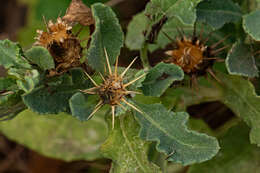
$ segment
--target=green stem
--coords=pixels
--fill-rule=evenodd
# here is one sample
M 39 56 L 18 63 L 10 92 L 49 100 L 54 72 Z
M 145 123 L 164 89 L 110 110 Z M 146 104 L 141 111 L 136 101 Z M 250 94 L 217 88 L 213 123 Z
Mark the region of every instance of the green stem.
M 147 70 L 151 67 L 150 66 L 148 58 L 148 44 L 146 43 L 144 43 L 140 51 L 141 60 L 143 65 L 144 69 Z

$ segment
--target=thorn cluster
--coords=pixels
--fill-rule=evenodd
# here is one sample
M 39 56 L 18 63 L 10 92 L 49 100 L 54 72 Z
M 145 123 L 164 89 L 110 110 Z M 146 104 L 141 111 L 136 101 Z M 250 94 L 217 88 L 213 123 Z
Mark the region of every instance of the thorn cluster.
M 82 51 L 83 49 L 80 44 L 80 40 L 76 36 L 72 34 L 72 27 L 70 26 L 59 17 L 58 18 L 56 23 L 53 23 L 51 20 L 47 23 L 45 20 L 47 31 L 45 32 L 41 30 L 37 30 L 38 36 L 34 38 L 36 39 L 35 45 L 37 45 L 42 46 L 48 49 L 54 60 L 55 64 L 55 69 L 49 71 L 49 75 L 51 76 L 65 72 L 70 68 L 73 67 L 80 66 L 80 59 L 82 56 Z
M 173 63 L 181 67 L 186 74 L 197 75 L 203 75 L 213 64 L 214 60 L 221 60 L 220 58 L 216 57 L 220 52 L 226 48 L 228 47 L 226 46 L 215 50 L 216 47 L 226 39 L 226 37 L 213 45 L 209 46 L 206 45 L 207 40 L 208 42 L 209 36 L 203 40 L 202 36 L 202 32 L 203 32 L 201 29 L 200 37 L 197 37 L 194 28 L 194 32 L 192 37 L 191 38 L 187 38 L 184 34 L 184 32 L 181 33 L 181 39 L 177 38 L 176 41 L 171 38 L 165 33 L 164 33 L 172 42 L 172 43 L 176 48 L 172 50 L 169 50 L 165 52 L 169 57 L 165 62 L 169 63 Z
M 101 78 L 103 79 L 103 83 L 99 85 L 94 81 L 88 73 L 85 73 L 95 86 L 95 87 L 84 90 L 81 91 L 88 94 L 95 94 L 99 95 L 100 99 L 100 100 L 93 111 L 90 115 L 88 119 L 90 119 L 103 105 L 108 104 L 111 106 L 112 114 L 112 128 L 114 127 L 115 109 L 116 106 L 119 106 L 126 110 L 126 108 L 120 103 L 122 102 L 139 112 L 142 113 L 140 110 L 133 105 L 127 101 L 125 97 L 130 94 L 141 94 L 135 91 L 128 91 L 127 88 L 129 86 L 146 75 L 146 74 L 141 75 L 135 79 L 125 84 L 123 83 L 124 79 L 124 76 L 129 69 L 132 65 L 135 62 L 136 58 L 132 61 L 126 69 L 120 74 L 117 73 L 118 65 L 118 58 L 117 56 L 114 72 L 112 72 L 110 65 L 108 56 L 106 51 L 105 49 L 105 53 L 108 69 L 109 74 L 105 77 L 100 73 Z

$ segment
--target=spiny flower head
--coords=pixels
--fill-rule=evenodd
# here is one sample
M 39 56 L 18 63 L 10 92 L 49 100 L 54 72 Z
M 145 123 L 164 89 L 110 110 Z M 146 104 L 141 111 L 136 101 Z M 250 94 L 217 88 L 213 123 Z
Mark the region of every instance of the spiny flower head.
M 71 37 L 72 35 L 71 33 L 72 27 L 67 24 L 59 17 L 58 16 L 56 24 L 55 22 L 54 24 L 51 20 L 48 22 L 47 28 L 47 32 L 45 32 L 41 30 L 37 30 L 37 32 L 38 36 L 34 38 L 38 41 L 35 42 L 35 45 L 39 45 L 44 47 L 47 48 L 55 42 L 58 43 L 63 43 L 65 39 L 67 39 Z
M 126 69 L 120 74 L 117 73 L 118 63 L 118 57 L 116 60 L 115 68 L 114 72 L 112 72 L 106 50 L 105 51 L 104 49 L 106 58 L 109 74 L 104 77 L 100 72 L 100 75 L 103 81 L 103 83 L 99 85 L 94 81 L 88 73 L 85 73 L 95 86 L 95 87 L 89 89 L 83 90 L 81 91 L 88 94 L 94 94 L 99 95 L 100 100 L 97 105 L 96 105 L 94 110 L 90 115 L 88 119 L 90 119 L 103 105 L 108 104 L 111 106 L 112 112 L 112 127 L 114 127 L 115 107 L 119 106 L 126 110 L 126 108 L 121 104 L 122 102 L 131 107 L 139 112 L 141 112 L 140 110 L 126 100 L 126 96 L 130 94 L 141 94 L 135 91 L 128 91 L 127 88 L 129 86 L 146 75 L 146 74 L 141 75 L 135 79 L 125 84 L 123 81 L 124 81 L 124 76 L 133 63 L 135 62 L 136 58 L 132 61 Z
M 52 76 L 66 72 L 69 68 L 80 66 L 80 58 L 82 57 L 82 53 L 83 49 L 77 36 L 72 33 L 72 27 L 70 26 L 59 17 L 56 23 L 54 23 L 50 20 L 46 26 L 47 30 L 46 32 L 39 30 L 37 30 L 38 35 L 36 38 L 35 46 L 36 45 L 42 46 L 48 49 L 54 60 L 55 64 L 55 69 L 53 69 L 49 70 L 49 76 Z
M 228 47 L 226 46 L 215 50 L 216 47 L 226 39 L 227 38 L 225 38 L 210 46 L 206 45 L 207 40 L 208 42 L 209 36 L 205 39 L 202 38 L 202 32 L 201 30 L 200 38 L 197 37 L 194 28 L 194 32 L 192 38 L 187 38 L 183 32 L 181 39 L 177 38 L 176 41 L 171 38 L 165 33 L 164 33 L 172 42 L 175 48 L 171 50 L 169 50 L 165 52 L 170 57 L 165 60 L 165 62 L 169 63 L 173 63 L 181 67 L 186 74 L 204 74 L 207 69 L 211 66 L 213 65 L 214 60 L 218 59 L 219 58 L 215 56 L 218 54 L 224 49 Z

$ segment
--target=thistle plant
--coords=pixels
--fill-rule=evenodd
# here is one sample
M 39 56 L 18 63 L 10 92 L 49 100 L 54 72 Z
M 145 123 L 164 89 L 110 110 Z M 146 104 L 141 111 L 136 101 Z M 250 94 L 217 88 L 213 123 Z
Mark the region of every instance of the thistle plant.
M 172 172 L 204 173 L 212 172 L 243 173 L 259 171 L 260 122 L 259 73 L 259 44 L 260 38 L 258 30 L 260 13 L 256 6 L 252 6 L 251 1 L 225 0 L 201 0 L 169 1 L 151 0 L 141 12 L 132 17 L 124 34 L 117 16 L 110 6 L 100 3 L 93 3 L 89 8 L 81 0 L 73 0 L 67 9 L 62 9 L 63 13 L 48 17 L 46 12 L 44 21 L 33 21 L 45 24 L 45 28 L 38 28 L 31 37 L 31 43 L 24 46 L 24 39 L 17 42 L 6 40 L 0 40 L 0 63 L 6 70 L 6 75 L 0 78 L 0 120 L 11 120 L 0 123 L 0 130 L 7 136 L 47 156 L 69 161 L 76 160 L 97 160 L 103 158 L 112 160 L 111 173 L 141 172 L 145 173 Z M 217 111 L 205 114 L 204 103 L 215 106 L 216 102 L 223 107 Z M 128 64 L 129 55 L 125 55 L 126 49 L 140 54 Z M 195 118 L 191 111 L 196 104 L 200 105 L 198 114 L 202 114 L 203 118 Z M 196 84 L 196 90 L 188 85 L 190 81 Z M 21 37 L 30 38 L 25 33 L 21 33 Z M 232 111 L 220 112 L 227 109 Z M 214 116 L 214 122 L 210 121 Z

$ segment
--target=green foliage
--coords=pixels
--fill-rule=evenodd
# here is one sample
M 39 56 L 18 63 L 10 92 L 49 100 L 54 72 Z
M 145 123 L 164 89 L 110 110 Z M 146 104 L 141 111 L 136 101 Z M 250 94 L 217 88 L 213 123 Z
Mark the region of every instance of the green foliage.
M 8 69 L 13 68 L 30 68 L 30 66 L 26 60 L 22 57 L 22 51 L 20 45 L 16 43 L 14 43 L 8 40 L 0 40 L 0 64 L 4 66 L 4 67 Z
M 255 40 L 259 41 L 260 39 L 260 31 L 259 33 L 260 24 L 259 20 L 258 20 L 260 16 L 260 10 L 255 10 L 257 11 L 254 11 L 248 14 L 243 16 L 243 27 L 246 32 Z
M 130 172 L 149 173 L 159 173 L 160 171 L 158 167 L 148 161 L 147 153 L 149 145 L 138 137 L 139 127 L 135 120 L 133 115 L 129 113 L 125 115 L 121 116 L 116 120 L 115 124 L 115 128 L 110 133 L 107 140 L 105 142 L 101 147 L 101 152 L 104 156 L 113 160 L 113 165 L 110 171 L 112 173 L 126 173 Z M 111 122 L 111 119 L 107 120 Z
M 169 18 L 175 17 L 179 19 L 182 23 L 186 24 L 191 25 L 195 22 L 196 18 L 196 5 L 202 0 L 188 0 L 184 1 L 178 0 L 168 0 L 164 1 L 160 0 L 153 0 L 148 4 L 147 5 L 146 10 L 146 14 L 153 16 L 161 16 L 165 15 Z
M 14 84 L 15 86 L 16 80 L 15 79 L 9 78 L 5 78 L 1 77 L 0 80 L 0 90 L 7 90 L 11 89 Z
M 99 115 L 95 117 L 91 120 L 87 122 L 80 122 L 72 117 L 65 114 L 40 116 L 28 110 L 25 110 L 12 120 L 0 123 L 0 131 L 4 134 L 11 139 L 32 149 L 46 156 L 64 160 L 68 161 L 81 160 L 79 159 L 92 160 L 102 158 L 98 150 L 99 146 L 103 143 L 106 138 L 107 134 L 107 127 L 103 117 Z
M 202 162 L 210 159 L 218 153 L 219 147 L 217 140 L 213 137 L 208 136 L 205 134 L 201 134 L 197 132 L 189 130 L 186 125 L 188 118 L 188 114 L 184 112 L 180 112 L 176 113 L 170 111 L 166 109 L 160 104 L 154 104 L 150 105 L 138 104 L 138 108 L 139 107 L 143 113 L 142 114 L 138 112 L 136 116 L 141 126 L 140 137 L 145 140 L 157 142 L 157 151 L 163 152 L 169 156 L 168 160 L 176 162 L 185 165 Z
M 231 22 L 238 22 L 242 17 L 242 13 L 240 7 L 236 4 L 230 0 L 206 0 L 208 1 L 203 1 L 197 5 L 197 17 L 199 21 L 202 21 L 210 25 L 214 28 L 217 29 L 221 28 L 224 24 Z
M 79 119 L 79 120 L 84 121 L 88 120 L 90 114 L 91 114 L 95 107 L 95 103 L 92 102 L 96 100 L 95 99 L 92 101 L 88 101 L 90 100 L 90 96 L 82 94 L 83 93 L 76 93 L 70 98 L 69 102 L 72 115 Z
M 110 7 L 97 2 L 90 7 L 95 21 L 95 27 L 85 27 L 78 37 L 79 40 L 91 36 L 89 42 L 82 42 L 81 46 L 89 48 L 83 50 L 82 64 L 77 68 L 55 74 L 48 70 L 55 68 L 54 59 L 47 49 L 35 45 L 24 52 L 19 44 L 6 40 L 0 40 L 0 65 L 4 66 L 7 71 L 7 75 L 0 78 L 0 121 L 12 118 L 23 110 L 30 108 L 14 119 L 0 124 L 0 130 L 8 137 L 47 156 L 69 161 L 81 159 L 92 160 L 104 157 L 112 159 L 112 166 L 110 172 L 178 172 L 186 170 L 183 166 L 208 161 L 204 163 L 190 166 L 188 172 L 233 172 L 239 170 L 243 172 L 253 172 L 259 169 L 257 164 L 259 152 L 258 148 L 248 142 L 247 137 L 249 133 L 250 143 L 260 145 L 260 100 L 251 81 L 259 81 L 257 53 L 259 53 L 259 10 L 255 10 L 259 5 L 259 1 L 227 0 L 151 0 L 142 12 L 134 16 L 127 27 L 125 44 L 129 49 L 139 51 L 142 62 L 143 69 L 130 69 L 123 79 L 124 84 L 146 72 L 146 76 L 126 88 L 132 91 L 142 92 L 137 96 L 134 92 L 124 96 L 128 104 L 119 99 L 125 110 L 116 104 L 115 117 L 115 128 L 110 130 L 109 135 L 107 126 L 111 128 L 111 112 L 108 105 L 98 111 L 91 121 L 86 122 L 100 99 L 99 93 L 95 96 L 81 93 L 82 90 L 94 87 L 84 72 L 88 72 L 101 86 L 103 81 L 96 73 L 101 72 L 105 76 L 108 71 L 104 48 L 108 54 L 110 63 L 112 67 L 123 46 L 124 35 L 117 17 Z M 203 75 L 207 75 L 207 71 L 195 73 L 199 83 L 193 87 L 188 86 L 190 82 L 197 83 L 193 76 L 185 76 L 181 68 L 176 65 L 163 63 L 165 51 L 181 48 L 175 43 L 177 39 L 193 39 L 191 50 L 186 44 L 179 53 L 184 58 L 194 58 L 199 50 L 195 47 L 204 45 L 207 49 L 202 52 L 204 58 L 216 58 L 207 56 L 224 45 L 233 45 L 230 51 L 224 50 L 217 56 L 219 62 L 224 59 L 227 52 L 226 64 L 214 62 L 205 68 L 212 68 L 218 82 L 210 77 L 206 81 Z M 250 130 L 244 125 L 231 124 L 235 126 L 227 132 L 231 125 L 226 121 L 217 130 L 209 128 L 205 121 L 192 118 L 188 121 L 188 115 L 185 111 L 189 106 L 209 101 L 220 101 L 230 108 L 236 116 L 236 121 L 243 120 L 249 126 Z M 25 33 L 21 34 L 24 39 L 21 43 L 27 47 L 31 44 L 36 29 L 43 29 L 42 15 L 46 16 L 47 20 L 57 18 L 58 14 L 62 17 L 70 2 L 69 0 L 52 1 L 48 0 L 32 1 L 28 8 L 35 8 L 28 19 L 30 28 L 24 27 Z M 127 63 L 119 59 L 119 75 L 125 68 Z M 210 46 L 230 34 L 232 36 L 215 47 Z M 219 138 L 221 149 L 218 155 L 219 147 L 216 137 L 220 134 L 225 136 Z M 73 33 L 77 33 L 80 24 L 73 26 Z M 60 112 L 70 113 L 81 122 Z M 40 116 L 30 111 L 42 114 L 60 114 Z M 97 1 L 92 0 L 85 3 L 89 5 Z M 114 89 L 118 83 L 111 82 Z M 112 93 L 105 93 L 110 97 L 114 97 Z M 196 44 L 196 39 L 200 40 L 200 45 Z M 130 110 L 135 110 L 134 116 Z M 107 116 L 105 123 L 104 119 L 105 113 Z M 101 146 L 101 153 L 97 150 Z M 121 55 L 125 55 L 125 50 Z
M 106 66 L 106 62 L 105 58 L 104 49 L 105 48 L 108 54 L 110 62 L 112 65 L 114 63 L 117 56 L 119 55 L 121 47 L 123 46 L 123 33 L 119 24 L 119 22 L 111 8 L 99 3 L 95 3 L 97 4 L 92 5 L 92 11 L 95 21 L 95 32 L 93 33 L 91 42 L 87 55 L 88 62 L 95 70 L 99 71 L 104 72 L 104 66 Z
M 55 82 L 46 84 L 43 84 L 35 89 L 28 93 L 23 95 L 23 100 L 26 105 L 32 110 L 40 114 L 56 114 L 60 112 L 65 112 L 70 113 L 69 100 L 71 97 L 73 95 L 81 89 L 84 89 L 89 87 L 90 85 L 89 81 L 82 71 L 81 69 L 73 69 L 70 71 L 71 75 L 66 74 L 58 78 Z
M 34 64 L 38 65 L 42 70 L 46 70 L 50 69 L 55 68 L 54 61 L 48 50 L 43 47 L 39 46 L 35 46 L 25 52 L 25 55 L 29 61 L 30 61 Z
M 178 65 L 171 64 L 159 63 L 148 72 L 145 79 L 142 84 L 142 89 L 144 94 L 150 96 L 155 96 L 160 97 L 171 84 L 175 81 L 179 81 L 183 79 L 184 78 L 184 74 L 180 67 L 176 66 Z
M 257 77 L 258 75 L 258 69 L 255 63 L 255 61 L 254 57 L 251 52 L 250 46 L 244 44 L 240 42 L 236 42 L 232 47 L 226 59 L 226 63 L 227 69 L 228 70 L 230 74 L 246 76 L 247 77 Z
M 130 23 L 129 24 L 127 30 L 126 38 L 125 43 L 128 48 L 132 50 L 137 50 L 141 49 L 142 46 L 146 39 L 144 35 L 144 32 L 147 28 L 149 23 L 150 23 L 148 18 L 145 16 L 144 12 L 143 12 L 134 16 Z
M 211 160 L 204 163 L 198 164 L 193 166 L 189 169 L 188 173 L 206 173 L 210 172 L 215 173 L 232 173 L 236 172 L 243 173 L 254 172 L 258 172 L 260 168 L 258 162 L 259 164 L 259 159 L 260 149 L 254 145 L 250 145 L 248 139 L 248 135 L 249 129 L 244 124 L 240 124 L 230 129 L 223 137 L 222 136 L 219 140 L 221 148 L 219 152 L 216 157 Z
M 260 128 L 259 123 L 260 125 L 260 97 L 256 95 L 255 90 L 252 84 L 247 80 L 242 79 L 241 77 L 235 76 L 230 76 L 223 74 L 219 74 L 218 76 L 224 84 L 222 87 L 223 97 L 222 99 L 223 103 L 227 105 L 236 115 L 240 117 L 251 127 L 250 136 L 250 140 L 252 144 L 256 144 L 260 147 L 260 133 L 259 135 Z

